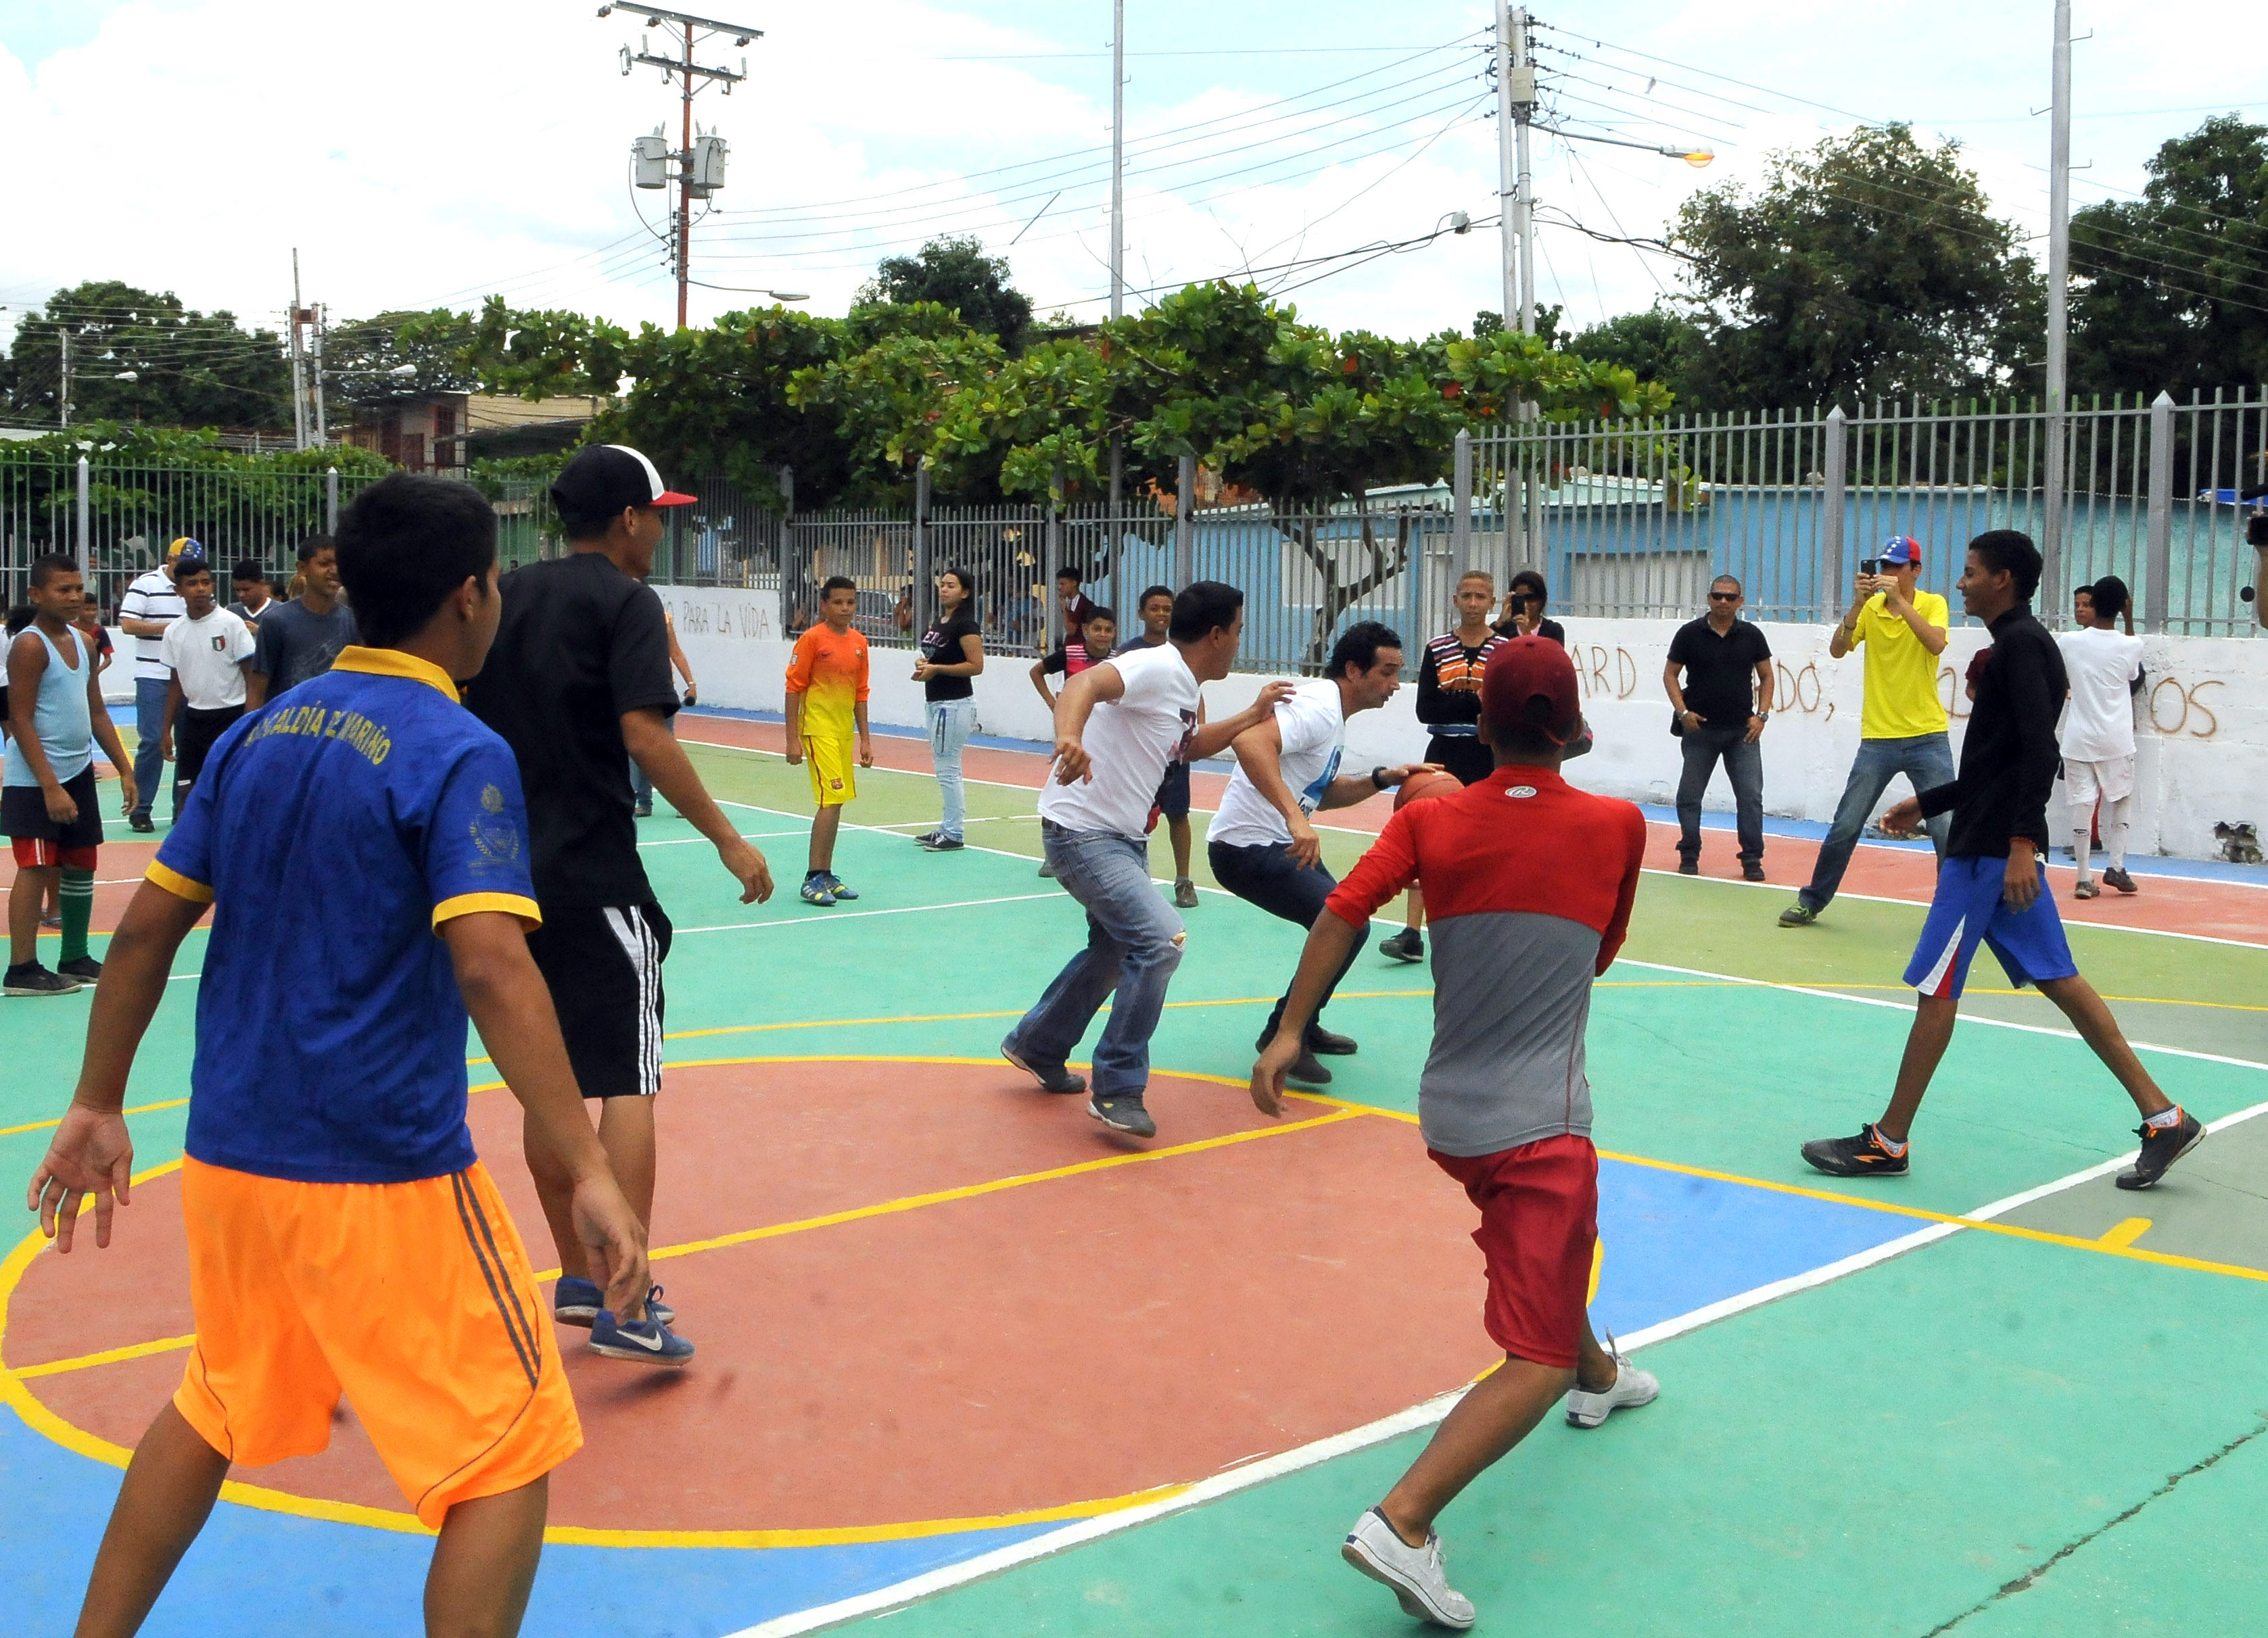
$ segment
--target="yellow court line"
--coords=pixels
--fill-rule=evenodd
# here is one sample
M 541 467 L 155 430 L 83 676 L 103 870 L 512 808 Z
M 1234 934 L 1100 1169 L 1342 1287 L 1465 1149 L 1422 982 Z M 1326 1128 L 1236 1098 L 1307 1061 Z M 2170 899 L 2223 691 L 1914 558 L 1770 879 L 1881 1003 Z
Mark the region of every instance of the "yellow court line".
M 121 1114 L 130 1115 L 165 1110 L 186 1105 L 190 1100 L 185 1098 L 162 1101 L 123 1109 Z M 51 1129 L 61 1124 L 59 1118 L 4 1128 L 0 1128 L 0 1136 L 17 1135 L 39 1130 Z
M 1329 1113 L 1299 1121 L 1241 1131 L 1159 1149 L 1114 1154 L 1048 1170 L 918 1194 L 649 1251 L 649 1262 L 740 1245 L 800 1232 L 992 1194 L 1027 1186 L 1080 1176 L 1110 1169 L 1202 1152 L 1357 1119 L 1364 1111 L 1337 1108 Z M 561 1271 L 551 1268 L 535 1275 L 539 1283 L 557 1279 Z
M 19 1379 L 61 1374 L 168 1352 L 187 1349 L 195 1342 L 195 1333 L 40 1363 L 13 1368 L 8 1374 Z
M 2129 1247 L 2153 1226 L 2153 1219 L 2142 1217 L 2131 1217 L 2123 1220 L 2098 1238 L 2097 1245 L 2114 1249 Z

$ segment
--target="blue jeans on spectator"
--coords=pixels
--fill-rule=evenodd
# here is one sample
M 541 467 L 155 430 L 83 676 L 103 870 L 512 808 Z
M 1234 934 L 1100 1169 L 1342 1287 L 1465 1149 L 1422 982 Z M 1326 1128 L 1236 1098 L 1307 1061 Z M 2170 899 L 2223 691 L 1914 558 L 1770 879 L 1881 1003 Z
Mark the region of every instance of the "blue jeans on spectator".
M 1157 1025 L 1171 977 L 1182 959 L 1185 934 L 1181 920 L 1151 882 L 1145 841 L 1104 832 L 1074 832 L 1042 820 L 1045 856 L 1057 880 L 1087 912 L 1088 940 L 1012 1032 L 1009 1039 L 1019 1056 L 1040 1069 L 1062 1067 L 1103 1003 L 1116 993 L 1110 1017 L 1094 1052 L 1090 1083 L 1094 1097 L 1139 1096 L 1147 1085 L 1150 1039 Z
M 966 819 L 966 802 L 962 768 L 962 753 L 977 724 L 974 698 L 926 701 L 925 713 L 935 774 L 942 801 L 942 817 L 937 834 L 946 840 L 962 841 Z
M 1208 845 L 1209 862 L 1219 885 L 1263 911 L 1307 929 L 1313 927 L 1337 882 L 1322 864 L 1304 869 L 1292 862 L 1288 843 L 1242 847 L 1212 841 Z M 1367 942 L 1368 926 L 1366 922 L 1320 1001 L 1307 1033 L 1310 1046 L 1334 990 Z M 1263 1041 L 1275 1036 L 1288 999 L 1288 989 L 1270 1011 L 1261 1038 Z
M 1675 804 L 1681 828 L 1680 855 L 1687 862 L 1697 862 L 1702 848 L 1701 816 L 1705 794 L 1717 761 L 1721 758 L 1734 796 L 1740 862 L 1760 866 L 1763 856 L 1763 772 L 1760 744 L 1749 742 L 1746 727 L 1713 728 L 1705 724 L 1685 731 L 1682 740 L 1683 767 Z
M 135 686 L 136 721 L 137 741 L 132 760 L 137 801 L 132 812 L 146 818 L 151 815 L 164 765 L 161 746 L 165 707 L 171 679 L 153 679 L 137 677 Z
M 1815 913 L 1823 909 L 1835 895 L 1866 822 L 1894 776 L 1904 774 L 1917 794 L 1955 781 L 1955 768 L 1948 735 L 1940 732 L 1906 738 L 1863 739 L 1828 835 L 1821 847 L 1811 883 L 1799 891 L 1799 902 Z M 1939 860 L 1943 862 L 1949 833 L 1950 813 L 1944 813 L 1925 821 Z

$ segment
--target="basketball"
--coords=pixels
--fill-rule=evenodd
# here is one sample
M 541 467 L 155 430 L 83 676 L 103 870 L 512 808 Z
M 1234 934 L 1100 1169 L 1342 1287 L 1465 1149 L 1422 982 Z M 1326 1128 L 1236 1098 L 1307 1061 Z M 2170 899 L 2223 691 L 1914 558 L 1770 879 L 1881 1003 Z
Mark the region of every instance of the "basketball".
M 1444 771 L 1420 772 L 1406 781 L 1397 790 L 1393 807 L 1397 811 L 1415 801 L 1453 794 L 1463 789 L 1462 783 L 1454 775 Z

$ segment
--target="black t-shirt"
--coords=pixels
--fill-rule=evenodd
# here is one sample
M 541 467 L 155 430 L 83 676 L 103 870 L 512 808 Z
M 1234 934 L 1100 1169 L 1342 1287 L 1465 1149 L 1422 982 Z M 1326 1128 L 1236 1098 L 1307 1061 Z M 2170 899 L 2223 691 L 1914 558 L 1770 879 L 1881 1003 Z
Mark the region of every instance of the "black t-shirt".
M 971 636 L 982 637 L 982 629 L 976 621 L 962 615 L 932 624 L 921 638 L 920 652 L 932 665 L 965 663 L 968 657 L 961 639 Z M 973 694 L 973 679 L 967 676 L 933 676 L 924 680 L 925 701 L 937 701 L 970 698 Z
M 1754 667 L 1771 658 L 1767 639 L 1756 626 L 1736 619 L 1728 631 L 1719 637 L 1705 615 L 1679 628 L 1668 651 L 1670 663 L 1684 667 L 1683 687 L 1687 706 L 1712 728 L 1746 727 L 1754 711 Z
M 1541 635 L 1558 643 L 1564 648 L 1568 644 L 1564 627 L 1555 620 L 1547 617 L 1541 620 L 1530 635 Z M 1515 638 L 1521 635 L 1516 621 L 1508 620 L 1496 625 L 1492 628 L 1498 635 L 1507 638 Z
M 628 710 L 676 709 L 663 609 L 656 593 L 597 552 L 577 552 L 567 557 L 525 565 L 503 577 L 501 626 L 484 667 L 468 689 L 467 704 L 511 746 L 519 768 L 530 823 L 533 878 L 540 906 L 548 908 L 624 907 L 654 901 L 637 853 L 628 761 L 620 718 Z

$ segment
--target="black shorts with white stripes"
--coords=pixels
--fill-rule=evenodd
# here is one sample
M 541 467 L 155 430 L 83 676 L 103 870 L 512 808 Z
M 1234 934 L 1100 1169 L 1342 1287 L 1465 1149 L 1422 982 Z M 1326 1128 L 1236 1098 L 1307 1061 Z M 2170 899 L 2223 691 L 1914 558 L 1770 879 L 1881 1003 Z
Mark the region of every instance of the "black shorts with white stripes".
M 662 969 L 672 939 L 672 924 L 657 903 L 620 907 L 544 907 L 542 925 L 528 936 L 528 948 L 551 994 L 574 1073 L 585 1097 L 653 1096 L 659 1085 L 664 1007 Z

